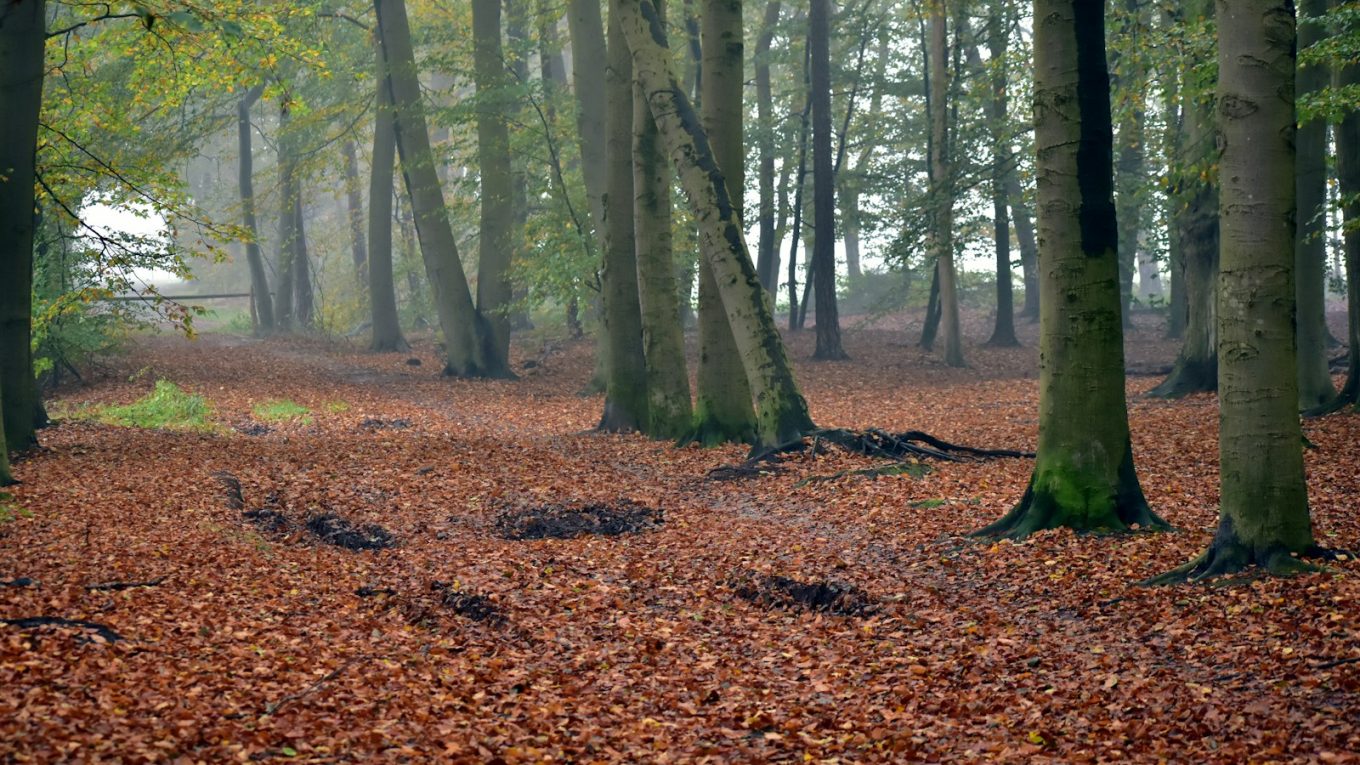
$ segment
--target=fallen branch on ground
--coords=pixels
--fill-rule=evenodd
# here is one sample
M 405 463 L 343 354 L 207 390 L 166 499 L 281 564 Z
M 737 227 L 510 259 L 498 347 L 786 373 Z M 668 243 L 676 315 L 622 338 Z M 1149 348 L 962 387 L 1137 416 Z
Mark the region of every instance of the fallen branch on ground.
M 158 586 L 166 580 L 168 576 L 161 576 L 151 580 L 141 581 L 115 581 L 85 585 L 85 590 L 96 591 L 117 591 L 141 587 L 153 587 Z
M 92 630 L 106 641 L 112 643 L 125 638 L 108 626 L 100 623 L 82 620 L 75 620 L 58 617 L 51 617 L 43 616 L 12 619 L 0 619 L 0 623 L 26 630 L 46 626 L 60 626 L 77 627 Z

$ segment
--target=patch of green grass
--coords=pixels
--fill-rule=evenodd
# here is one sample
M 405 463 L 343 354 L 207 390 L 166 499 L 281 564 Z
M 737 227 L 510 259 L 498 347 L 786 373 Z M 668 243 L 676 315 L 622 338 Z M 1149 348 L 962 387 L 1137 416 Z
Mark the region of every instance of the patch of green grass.
M 350 405 L 346 402 L 342 400 L 328 401 L 323 406 L 326 411 L 333 414 L 346 412 L 350 410 Z
M 209 420 L 212 412 L 207 400 L 201 396 L 189 393 L 167 380 L 159 379 L 152 392 L 130 404 L 88 408 L 72 412 L 72 416 L 79 418 L 89 418 L 106 424 L 151 429 L 174 429 L 208 431 L 216 428 Z
M 13 502 L 14 496 L 6 492 L 0 492 L 0 524 L 4 524 L 12 522 L 20 518 L 33 518 L 33 513 L 26 508 Z
M 304 424 L 311 424 L 310 410 L 296 402 L 286 399 L 273 399 L 255 404 L 252 411 L 256 419 L 267 422 L 300 422 Z
M 913 508 L 921 508 L 928 509 L 940 507 L 949 503 L 949 499 L 939 498 L 910 502 L 909 506 Z

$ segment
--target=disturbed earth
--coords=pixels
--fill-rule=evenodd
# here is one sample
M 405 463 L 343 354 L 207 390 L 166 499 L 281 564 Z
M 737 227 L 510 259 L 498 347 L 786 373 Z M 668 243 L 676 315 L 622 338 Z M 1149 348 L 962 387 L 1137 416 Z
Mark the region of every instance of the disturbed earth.
M 164 378 L 210 401 L 215 429 L 203 432 L 124 428 L 70 416 L 41 433 L 42 446 L 20 457 L 0 539 L 0 761 L 592 762 L 1109 761 L 1229 762 L 1360 762 L 1360 564 L 1346 559 L 1290 581 L 1246 576 L 1205 585 L 1147 588 L 1137 582 L 1185 562 L 1208 544 L 1217 518 L 1216 399 L 1208 395 L 1171 402 L 1144 398 L 1177 351 L 1146 316 L 1128 343 L 1130 410 L 1137 466 L 1150 504 L 1177 532 L 1105 537 L 1046 531 L 1021 544 L 972 542 L 966 534 L 1003 514 L 1022 495 L 1031 459 L 948 462 L 878 476 L 883 461 L 828 447 L 787 455 L 766 470 L 712 472 L 744 461 L 745 448 L 679 448 L 639 436 L 594 434 L 602 399 L 583 395 L 593 367 L 589 342 L 524 339 L 513 354 L 519 381 L 441 380 L 434 342 L 420 337 L 411 353 L 374 355 L 342 340 L 141 336 L 92 383 L 52 393 L 54 413 L 138 399 Z M 1023 349 L 967 348 L 971 367 L 955 371 L 915 346 L 912 322 L 886 320 L 847 331 L 848 363 L 811 362 L 812 332 L 791 336 L 789 350 L 819 426 L 927 432 L 954 444 L 1032 451 L 1037 433 L 1036 329 L 1022 325 Z M 1348 412 L 1304 423 L 1314 533 L 1324 547 L 1360 550 L 1360 415 Z M 262 400 L 296 401 L 309 415 L 265 424 L 252 413 Z M 981 316 L 970 336 L 988 336 Z

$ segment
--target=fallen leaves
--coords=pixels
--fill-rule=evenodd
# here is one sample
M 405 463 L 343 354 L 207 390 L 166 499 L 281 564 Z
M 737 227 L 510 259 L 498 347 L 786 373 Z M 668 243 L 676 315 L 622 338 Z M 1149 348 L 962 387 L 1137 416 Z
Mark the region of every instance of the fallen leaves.
M 962 538 L 1016 502 L 1033 463 L 1019 458 L 977 463 L 932 462 L 930 473 L 898 477 L 867 474 L 883 461 L 840 451 L 786 455 L 735 483 L 707 480 L 713 468 L 742 463 L 743 448 L 678 449 L 637 436 L 591 435 L 600 400 L 575 395 L 591 372 L 590 348 L 579 343 L 538 362 L 520 382 L 441 380 L 430 343 L 418 344 L 419 367 L 402 355 L 366 356 L 321 344 L 206 337 L 195 345 L 165 338 L 146 340 L 125 364 L 155 369 L 143 380 L 69 391 L 73 404 L 134 402 L 160 377 L 210 401 L 219 423 L 248 422 L 258 401 L 287 400 L 308 411 L 257 433 L 135 430 L 81 421 L 43 432 L 44 448 L 22 459 L 15 502 L 32 512 L 0 527 L 0 618 L 48 617 L 104 625 L 124 639 L 108 641 L 81 624 L 0 625 L 0 750 L 13 760 L 389 760 L 474 762 L 825 761 L 1345 761 L 1360 748 L 1360 642 L 1355 561 L 1329 562 L 1330 573 L 1226 587 L 1137 588 L 1131 584 L 1185 560 L 1204 546 L 1216 520 L 1215 403 L 1208 396 L 1173 402 L 1130 399 L 1137 462 L 1149 500 L 1183 533 L 1100 538 L 1045 531 L 1026 543 L 976 543 Z M 924 430 L 948 442 L 1029 450 L 1034 438 L 1033 350 L 974 350 L 975 368 L 961 373 L 932 363 L 895 330 L 847 332 L 852 364 L 803 364 L 799 371 L 818 422 L 891 433 Z M 1345 414 L 1305 424 L 1317 538 L 1328 547 L 1360 548 L 1360 523 L 1351 500 L 1360 489 L 1360 420 Z M 331 516 L 354 530 L 378 525 L 400 545 L 350 551 L 306 530 L 308 520 Z M 531 509 L 570 533 L 516 536 Z M 1130 346 L 1156 360 L 1175 352 L 1147 331 Z M 791 355 L 806 359 L 812 338 L 797 336 Z M 633 517 L 630 533 L 594 534 Z

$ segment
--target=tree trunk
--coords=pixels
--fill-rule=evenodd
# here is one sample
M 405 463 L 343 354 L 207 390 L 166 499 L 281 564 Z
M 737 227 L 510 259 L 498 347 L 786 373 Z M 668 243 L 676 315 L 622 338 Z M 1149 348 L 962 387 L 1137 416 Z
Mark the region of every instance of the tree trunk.
M 364 219 L 364 213 L 361 186 L 358 169 L 357 150 L 354 140 L 350 139 L 344 142 L 343 147 L 347 209 L 350 230 L 352 255 L 356 278 L 362 288 L 367 281 L 368 258 Z
M 634 66 L 663 140 L 693 208 L 698 227 L 703 260 L 711 266 L 745 371 L 756 397 L 758 448 L 770 448 L 799 439 L 813 427 L 806 403 L 796 383 L 772 315 L 769 297 L 759 282 L 744 239 L 740 218 L 704 129 L 684 93 L 669 57 L 663 22 L 651 0 L 614 0 L 634 60 Z
M 932 3 L 929 20 L 929 60 L 930 92 L 929 115 L 931 127 L 930 156 L 930 190 L 933 212 L 930 241 L 940 280 L 941 321 L 945 340 L 944 360 L 948 366 L 964 367 L 956 275 L 953 254 L 953 183 L 949 144 L 949 112 L 946 106 L 949 82 L 946 10 L 943 3 Z
M 629 52 L 621 27 L 615 0 L 611 4 L 608 32 L 608 64 L 605 77 L 607 186 L 605 197 L 605 250 L 602 273 L 602 286 L 604 329 L 608 344 L 605 406 L 599 429 L 614 432 L 644 430 L 648 423 L 648 385 L 643 343 L 633 211 L 634 192 L 632 159 L 633 77 Z
M 1005 2 L 997 1 L 992 4 L 987 31 L 989 54 L 988 68 L 984 70 L 976 44 L 968 47 L 969 67 L 974 73 L 988 73 L 991 92 L 987 112 L 993 157 L 991 182 L 996 264 L 996 289 L 997 313 L 992 335 L 986 344 L 992 347 L 1019 347 L 1019 342 L 1015 335 L 1013 290 L 1010 254 L 1010 229 L 1008 187 L 1008 176 L 1014 172 L 1014 159 L 1011 147 L 1007 92 L 1008 82 L 1007 50 L 1010 23 Z
M 294 213 L 296 163 L 293 153 L 293 138 L 289 131 L 289 109 L 287 100 L 280 102 L 279 121 L 276 141 L 279 182 L 278 211 L 278 254 L 277 258 L 278 292 L 275 298 L 276 320 L 282 330 L 292 330 L 296 325 L 294 300 L 296 294 L 295 281 L 297 272 L 295 261 L 297 251 L 294 245 L 297 235 L 297 217 Z
M 1326 314 L 1326 170 L 1327 125 L 1323 119 L 1314 119 L 1299 127 L 1297 141 L 1297 174 L 1298 230 L 1295 248 L 1299 405 L 1301 410 L 1311 410 L 1330 402 L 1335 395 L 1328 364 Z M 1299 68 L 1296 74 L 1296 90 L 1301 97 L 1329 86 L 1329 72 L 1325 66 L 1316 65 Z M 1298 26 L 1299 49 L 1304 49 L 1325 37 L 1325 29 L 1317 23 L 1305 23 Z M 1327 0 L 1301 0 L 1298 9 L 1299 17 L 1317 18 L 1327 12 Z
M 792 208 L 792 232 L 787 281 L 789 305 L 788 327 L 791 332 L 802 328 L 802 313 L 799 306 L 797 282 L 798 245 L 805 228 L 803 219 L 804 205 L 803 201 L 806 177 L 811 104 L 810 91 L 810 75 L 809 68 L 811 47 L 807 45 L 804 64 L 804 79 L 807 95 L 800 117 L 800 126 L 798 144 L 798 164 L 795 178 Z M 810 270 L 805 275 L 810 282 L 811 276 Z
M 742 4 L 740 0 L 702 0 L 700 86 L 703 127 L 707 134 L 718 169 L 723 175 L 736 219 L 743 219 L 744 161 L 743 126 L 743 47 Z M 752 407 L 752 393 L 720 290 L 709 259 L 700 257 L 698 301 L 700 351 L 693 439 L 707 446 L 730 441 L 751 441 L 755 437 L 755 414 Z
M 1036 169 L 1039 193 L 1042 295 L 1039 439 L 1034 473 L 1020 503 L 1004 517 L 976 533 L 980 536 L 1018 539 L 1045 528 L 1067 527 L 1082 531 L 1117 530 L 1166 526 L 1148 507 L 1135 473 L 1127 417 L 1115 212 L 1113 198 L 1110 86 L 1105 54 L 1103 4 L 1076 0 L 1036 0 L 1034 37 Z
M 396 150 L 393 120 L 393 108 L 385 72 L 379 67 L 375 100 L 374 136 L 370 170 L 368 235 L 368 283 L 370 294 L 372 337 L 370 349 L 376 352 L 404 351 L 410 348 L 402 333 L 396 303 L 393 269 L 392 238 L 395 154 Z
M 303 192 L 300 176 L 295 167 L 293 177 L 292 213 L 294 219 L 293 257 L 295 294 L 294 315 L 295 322 L 300 326 L 310 328 L 314 323 L 314 297 L 312 285 L 309 255 L 306 242 L 304 209 L 302 200 Z
M 264 258 L 261 251 L 253 188 L 253 166 L 252 127 L 250 121 L 250 109 L 259 98 L 265 88 L 262 84 L 251 87 L 237 104 L 238 126 L 238 184 L 244 227 L 250 236 L 245 243 L 246 256 L 251 278 L 252 298 L 259 333 L 268 334 L 275 330 L 275 315 Z
M 420 93 L 404 0 L 374 0 L 387 75 L 395 106 L 396 143 L 401 160 L 402 174 L 411 199 L 416 231 L 445 341 L 446 359 L 445 374 L 466 377 L 511 377 L 507 360 L 489 340 L 491 334 L 484 318 L 475 309 L 450 225 L 433 161 Z
M 1348 357 L 1347 376 L 1341 389 L 1328 405 L 1314 409 L 1310 414 L 1325 414 L 1360 401 L 1360 111 L 1350 109 L 1335 130 L 1337 152 L 1336 163 L 1339 196 L 1342 201 L 1342 222 L 1344 262 L 1347 288 Z M 1360 66 L 1341 66 L 1337 84 L 1342 87 L 1360 85 Z
M 637 248 L 637 266 L 648 396 L 646 432 L 653 437 L 678 439 L 690 432 L 693 416 L 677 285 L 672 253 L 671 172 L 655 124 L 640 87 L 635 84 L 633 102 L 633 155 L 634 217 Z M 658 2 L 658 12 L 665 12 Z
M 814 225 L 817 233 L 814 252 L 816 289 L 816 343 L 814 358 L 824 360 L 841 360 L 849 358 L 842 346 L 836 298 L 835 225 L 835 184 L 831 134 L 830 19 L 830 0 L 811 0 L 809 15 L 809 45 L 811 49 L 811 92 L 814 168 Z
M 1174 225 L 1180 229 L 1187 321 L 1182 348 L 1169 376 L 1148 394 L 1157 397 L 1174 397 L 1217 390 L 1218 374 L 1215 308 L 1219 266 L 1220 239 L 1219 234 L 1217 171 L 1212 169 L 1206 174 L 1187 172 L 1177 185 L 1178 192 L 1172 204 Z M 1178 162 L 1183 166 L 1197 165 L 1213 158 L 1215 135 L 1215 120 L 1210 103 L 1187 101 L 1183 115 L 1184 132 L 1179 144 L 1186 153 Z M 1188 10 L 1191 15 L 1212 17 L 1213 4 L 1207 0 L 1199 0 L 1199 4 Z M 1190 99 L 1193 95 L 1187 90 L 1185 96 Z
M 3 417 L 0 417 L 0 487 L 8 486 L 15 483 L 12 472 L 9 460 L 9 447 L 5 437 Z M 3 411 L 3 391 L 0 389 L 0 411 Z
M 1315 552 L 1308 505 L 1299 419 L 1295 350 L 1293 265 L 1296 224 L 1294 81 L 1295 77 L 1295 22 L 1292 0 L 1223 0 L 1219 1 L 1218 114 L 1223 149 L 1220 167 L 1221 197 L 1222 266 L 1219 281 L 1220 523 L 1207 552 L 1159 581 L 1220 576 L 1256 564 L 1273 573 L 1293 573 L 1307 566 L 1293 556 Z
M 781 0 L 768 0 L 754 53 L 757 107 L 759 163 L 759 236 L 757 270 L 761 282 L 773 298 L 777 286 L 778 260 L 779 256 L 776 239 L 775 180 L 775 131 L 770 63 L 769 59 L 774 29 L 778 25 L 781 9 Z
M 1007 194 L 1010 204 L 1011 219 L 1015 230 L 1021 258 L 1024 299 L 1020 315 L 1033 321 L 1037 321 L 1039 317 L 1041 293 L 1039 282 L 1038 246 L 1033 220 L 1033 212 L 1024 200 L 1024 191 L 1016 172 L 1010 172 L 1007 181 Z
M 490 331 L 487 341 L 499 358 L 509 358 L 511 288 L 509 273 L 516 240 L 514 193 L 508 129 L 506 122 L 508 108 L 505 103 L 507 86 L 501 42 L 500 0 L 473 0 L 474 67 L 478 109 L 477 124 L 480 194 L 479 256 L 477 290 L 477 310 L 486 320 Z
M 604 87 L 606 67 L 606 43 L 599 0 L 570 0 L 568 19 L 572 50 L 572 79 L 576 96 L 578 137 L 582 173 L 588 199 L 591 217 L 598 242 L 603 240 L 603 199 L 606 184 L 605 165 L 605 123 L 606 100 Z
M 1146 181 L 1144 152 L 1146 119 L 1143 105 L 1143 92 L 1149 84 L 1142 48 L 1147 47 L 1145 13 L 1139 0 L 1124 0 L 1120 15 L 1121 23 L 1116 31 L 1132 54 L 1116 58 L 1119 75 L 1115 84 L 1117 95 L 1123 101 L 1118 129 L 1118 148 L 1115 175 L 1122 315 L 1125 327 L 1132 327 L 1130 312 L 1133 295 L 1133 281 L 1141 220 L 1142 201 L 1141 196 Z
M 1185 281 L 1184 232 L 1179 222 L 1178 206 L 1182 203 L 1181 183 L 1173 173 L 1165 187 L 1165 226 L 1167 230 L 1169 283 L 1168 316 L 1165 337 L 1169 339 L 1179 339 L 1183 337 L 1188 319 L 1188 305 Z M 1190 110 L 1182 105 L 1184 70 L 1179 56 L 1163 57 L 1163 69 L 1160 74 L 1163 85 L 1164 154 L 1168 165 L 1173 167 L 1180 162 L 1184 152 L 1182 144 L 1183 124 Z M 1174 28 L 1183 23 L 1181 9 L 1166 5 L 1162 11 L 1163 27 Z

